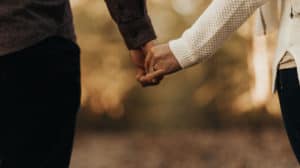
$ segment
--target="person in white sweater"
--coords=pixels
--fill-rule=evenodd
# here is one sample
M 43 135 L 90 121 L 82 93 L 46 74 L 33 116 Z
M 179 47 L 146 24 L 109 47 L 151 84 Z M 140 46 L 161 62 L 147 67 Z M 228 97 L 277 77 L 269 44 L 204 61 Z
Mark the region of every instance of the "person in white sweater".
M 270 18 L 276 20 L 277 15 L 271 13 L 277 10 L 272 8 L 278 4 L 276 0 L 214 0 L 207 9 L 191 27 L 185 31 L 181 37 L 166 44 L 157 45 L 151 49 L 146 58 L 145 67 L 148 73 L 138 79 L 145 84 L 155 83 L 164 76 L 192 66 L 205 60 L 214 55 L 227 39 L 259 8 L 259 13 L 261 21 L 262 31 L 264 33 L 271 29 L 269 24 Z M 281 9 L 280 27 L 277 51 L 273 66 L 273 91 L 278 91 L 285 126 L 294 152 L 300 164 L 300 107 L 297 102 L 300 98 L 299 76 L 300 64 L 300 0 L 279 0 Z M 264 10 L 271 6 L 271 10 Z

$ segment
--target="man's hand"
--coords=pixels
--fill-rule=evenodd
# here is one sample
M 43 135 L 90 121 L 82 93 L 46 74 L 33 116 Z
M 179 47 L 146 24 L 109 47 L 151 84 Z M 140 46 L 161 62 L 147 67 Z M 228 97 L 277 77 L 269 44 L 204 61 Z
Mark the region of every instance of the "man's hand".
M 162 44 L 151 48 L 151 49 L 147 54 L 144 67 L 146 71 L 146 76 L 142 76 L 139 80 L 143 83 L 149 83 L 153 82 L 153 80 L 161 78 L 166 75 L 168 75 L 176 72 L 182 69 L 180 65 L 175 57 L 171 51 L 168 44 Z
M 141 78 L 145 76 L 147 72 L 144 66 L 145 64 L 145 59 L 147 54 L 154 46 L 154 41 L 151 41 L 146 44 L 140 49 L 134 50 L 130 50 L 131 59 L 133 63 L 136 67 L 137 68 L 136 77 L 137 81 L 141 83 L 142 86 L 147 87 L 145 86 L 150 86 L 159 84 L 159 83 L 162 79 L 162 77 L 156 78 L 155 78 L 149 82 L 145 82 L 141 81 Z
M 130 53 L 131 59 L 133 63 L 136 67 L 136 78 L 139 82 L 139 80 L 142 76 L 146 75 L 146 71 L 144 67 L 145 60 L 145 56 L 142 50 L 130 50 Z

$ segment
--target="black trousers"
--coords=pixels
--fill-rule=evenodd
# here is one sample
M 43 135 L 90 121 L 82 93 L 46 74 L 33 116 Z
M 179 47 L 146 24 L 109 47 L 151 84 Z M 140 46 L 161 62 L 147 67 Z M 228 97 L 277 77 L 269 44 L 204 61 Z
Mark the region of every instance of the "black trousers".
M 277 81 L 277 85 L 282 114 L 284 122 L 285 127 L 292 147 L 298 161 L 300 164 L 300 91 L 299 82 L 297 74 L 297 68 L 293 68 L 291 69 L 280 70 L 278 73 Z
M 36 45 L 15 53 L 0 57 L 0 168 L 68 168 L 69 164 L 73 141 L 76 114 L 79 109 L 81 92 L 80 87 L 80 51 L 77 45 L 70 41 L 59 37 L 51 37 Z

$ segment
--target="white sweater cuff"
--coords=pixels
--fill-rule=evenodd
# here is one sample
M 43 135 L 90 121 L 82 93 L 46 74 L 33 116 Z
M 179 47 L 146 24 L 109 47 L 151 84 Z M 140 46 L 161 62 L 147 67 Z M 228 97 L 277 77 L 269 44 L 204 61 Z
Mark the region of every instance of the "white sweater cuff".
M 197 60 L 193 54 L 193 53 L 189 46 L 187 42 L 181 38 L 175 40 L 173 40 L 169 42 L 169 46 L 172 52 L 177 60 L 181 66 L 183 68 L 187 68 L 197 63 Z

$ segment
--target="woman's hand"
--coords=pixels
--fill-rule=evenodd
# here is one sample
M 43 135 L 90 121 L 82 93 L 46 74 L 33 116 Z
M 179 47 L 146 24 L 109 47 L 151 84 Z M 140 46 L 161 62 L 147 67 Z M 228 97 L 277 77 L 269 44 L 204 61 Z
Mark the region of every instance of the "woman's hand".
M 141 81 L 141 78 L 145 76 L 147 72 L 145 66 L 144 68 L 145 63 L 145 59 L 147 54 L 154 46 L 154 41 L 150 41 L 141 49 L 134 50 L 130 50 L 130 54 L 132 63 L 135 65 L 136 69 L 136 80 L 141 83 L 142 86 L 147 87 L 145 86 L 150 86 L 159 84 L 159 82 L 164 78 L 162 77 L 154 78 L 149 82 L 145 82 Z
M 175 57 L 171 51 L 169 45 L 167 44 L 161 44 L 163 45 L 158 45 L 151 48 L 151 49 L 147 54 L 147 55 L 144 66 L 147 74 L 146 75 L 141 77 L 140 81 L 144 83 L 149 83 L 156 79 L 161 78 L 166 75 L 168 75 L 176 72 L 182 69 L 180 65 Z

